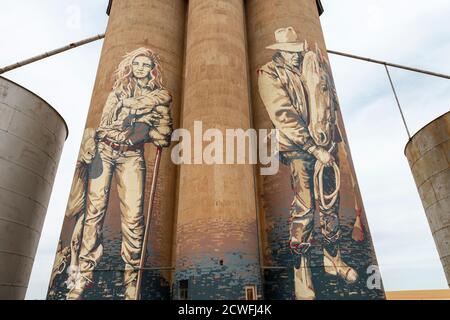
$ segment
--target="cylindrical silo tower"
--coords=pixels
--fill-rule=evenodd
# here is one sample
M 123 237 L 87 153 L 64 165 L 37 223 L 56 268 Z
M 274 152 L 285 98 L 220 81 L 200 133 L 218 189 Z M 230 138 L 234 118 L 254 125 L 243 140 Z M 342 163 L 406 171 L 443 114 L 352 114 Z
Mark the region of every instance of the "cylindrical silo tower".
M 183 164 L 180 169 L 177 228 L 176 233 L 176 271 L 174 286 L 174 298 L 194 300 L 203 299 L 254 299 L 262 297 L 261 275 L 260 270 L 253 167 L 248 164 L 219 164 L 226 156 L 220 147 L 215 151 L 217 163 L 213 164 L 202 155 L 202 150 L 193 151 L 193 165 Z M 250 117 L 246 49 L 244 0 L 189 0 L 188 13 L 182 127 L 188 130 L 193 140 L 198 141 L 201 149 L 203 132 L 206 140 L 218 142 L 224 135 L 228 139 L 232 134 L 226 136 L 226 129 L 249 129 L 251 125 Z M 209 131 L 215 129 L 220 131 Z
M 173 128 L 178 127 L 184 50 L 185 0 L 121 0 L 110 1 L 109 12 L 110 16 L 84 135 L 74 178 L 48 294 L 48 299 L 136 299 L 140 263 L 143 251 L 146 256 L 140 293 L 142 299 L 168 299 L 170 294 L 173 221 L 176 187 L 176 168 L 170 159 L 170 138 Z M 152 213 L 149 217 L 149 201 L 152 191 L 153 173 L 159 148 L 162 152 L 156 183 L 156 194 L 152 206 Z M 148 242 L 143 244 L 145 224 L 150 221 Z
M 25 297 L 26 292 L 52 189 L 61 153 L 68 131 L 65 121 L 49 104 L 36 95 L 11 81 L 0 77 L 0 223 L 0 300 L 21 299 Z
M 411 168 L 425 211 L 449 285 L 450 287 L 450 112 L 447 113 L 436 119 L 417 132 L 411 139 L 406 146 L 405 153 Z
M 280 168 L 276 175 L 259 176 L 258 182 L 260 217 L 263 237 L 265 297 L 269 299 L 375 299 L 384 298 L 383 288 L 358 186 L 336 94 L 319 17 L 322 8 L 318 0 L 247 0 L 246 6 L 253 116 L 253 121 L 255 129 L 267 129 L 274 128 L 278 130 Z

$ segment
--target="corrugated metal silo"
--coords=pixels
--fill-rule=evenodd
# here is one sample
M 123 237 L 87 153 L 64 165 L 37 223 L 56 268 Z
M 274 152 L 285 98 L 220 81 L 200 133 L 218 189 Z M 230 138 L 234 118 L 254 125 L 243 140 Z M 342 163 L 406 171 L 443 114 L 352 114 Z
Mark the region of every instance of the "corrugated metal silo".
M 450 285 L 450 112 L 447 112 L 427 125 L 414 135 L 406 146 L 405 153 L 411 168 L 425 211 L 449 285 Z
M 0 299 L 24 299 L 47 208 L 59 160 L 68 131 L 65 121 L 49 104 L 36 95 L 15 83 L 4 78 L 0 77 L 0 217 Z

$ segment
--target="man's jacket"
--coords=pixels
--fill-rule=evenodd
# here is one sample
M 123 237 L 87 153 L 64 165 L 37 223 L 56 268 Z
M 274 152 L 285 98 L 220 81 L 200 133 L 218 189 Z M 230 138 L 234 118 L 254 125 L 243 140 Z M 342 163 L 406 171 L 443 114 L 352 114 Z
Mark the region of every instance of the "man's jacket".
M 97 138 L 100 139 L 106 138 L 121 143 L 131 142 L 133 144 L 138 144 L 148 142 L 152 142 L 156 145 L 162 147 L 166 147 L 170 145 L 172 130 L 173 132 L 170 106 L 172 99 L 168 91 L 162 88 L 145 88 L 138 90 L 133 94 L 135 98 L 141 98 L 145 106 L 137 109 L 133 108 L 126 108 L 121 105 L 121 102 L 124 97 L 123 91 L 119 90 L 110 94 L 105 105 L 100 125 L 97 131 Z
M 260 95 L 270 118 L 276 129 L 279 129 L 279 135 L 280 151 L 298 151 L 300 149 L 306 150 L 315 144 L 309 133 L 308 128 L 308 112 L 306 100 L 306 92 L 302 83 L 300 71 L 288 67 L 281 61 L 279 62 L 271 61 L 258 70 L 259 75 L 258 82 Z

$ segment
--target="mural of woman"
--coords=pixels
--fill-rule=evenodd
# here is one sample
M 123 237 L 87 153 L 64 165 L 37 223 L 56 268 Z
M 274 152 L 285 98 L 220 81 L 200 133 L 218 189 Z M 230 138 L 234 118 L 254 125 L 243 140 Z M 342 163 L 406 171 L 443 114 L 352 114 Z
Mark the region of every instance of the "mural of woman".
M 172 97 L 162 84 L 161 68 L 158 56 L 149 49 L 140 48 L 130 53 L 126 54 L 115 72 L 115 82 L 105 104 L 99 127 L 95 129 L 86 129 L 77 167 L 77 172 L 72 188 L 66 216 L 75 216 L 77 220 L 71 240 L 71 253 L 69 275 L 66 284 L 69 290 L 67 296 L 68 300 L 81 299 L 85 290 L 93 284 L 94 271 L 103 254 L 102 232 L 103 224 L 107 210 L 113 175 L 117 184 L 117 191 L 121 217 L 120 222 L 122 235 L 121 256 L 125 264 L 124 280 L 125 292 L 125 299 L 135 300 L 138 269 L 142 251 L 144 231 L 144 192 L 146 176 L 146 166 L 144 156 L 144 144 L 152 143 L 159 148 L 169 147 L 172 130 L 172 121 L 170 109 Z

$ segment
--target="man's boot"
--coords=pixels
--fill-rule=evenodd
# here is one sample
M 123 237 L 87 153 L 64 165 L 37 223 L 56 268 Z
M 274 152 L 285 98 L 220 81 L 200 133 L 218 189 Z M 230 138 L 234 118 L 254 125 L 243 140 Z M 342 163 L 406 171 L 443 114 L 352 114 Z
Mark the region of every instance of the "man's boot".
M 337 246 L 334 251 L 326 248 L 324 248 L 324 266 L 325 272 L 331 275 L 339 276 L 343 279 L 350 284 L 356 282 L 358 278 L 358 275 L 356 271 L 345 263 L 342 259 L 340 250 Z
M 301 237 L 301 233 L 303 227 L 298 228 L 292 228 L 291 230 L 290 247 L 291 251 L 296 261 L 300 264 L 294 266 L 294 268 L 295 300 L 315 300 L 315 292 L 312 280 L 312 274 L 310 268 L 310 262 L 309 251 L 311 246 L 310 242 L 303 242 L 299 240 Z M 299 231 L 294 233 L 293 230 Z
M 300 255 L 300 264 L 299 268 L 294 267 L 295 287 L 295 300 L 315 300 L 315 292 L 312 280 L 312 275 L 309 264 L 309 257 L 306 255 Z
M 79 276 L 73 287 L 71 288 L 66 297 L 67 300 L 81 300 L 83 294 L 87 288 L 91 287 L 93 282 L 92 282 L 91 278 L 84 276 Z
M 124 299 L 127 300 L 136 300 L 137 288 L 137 276 L 138 272 L 135 270 L 130 268 L 126 268 L 125 270 L 124 277 L 125 290 Z

